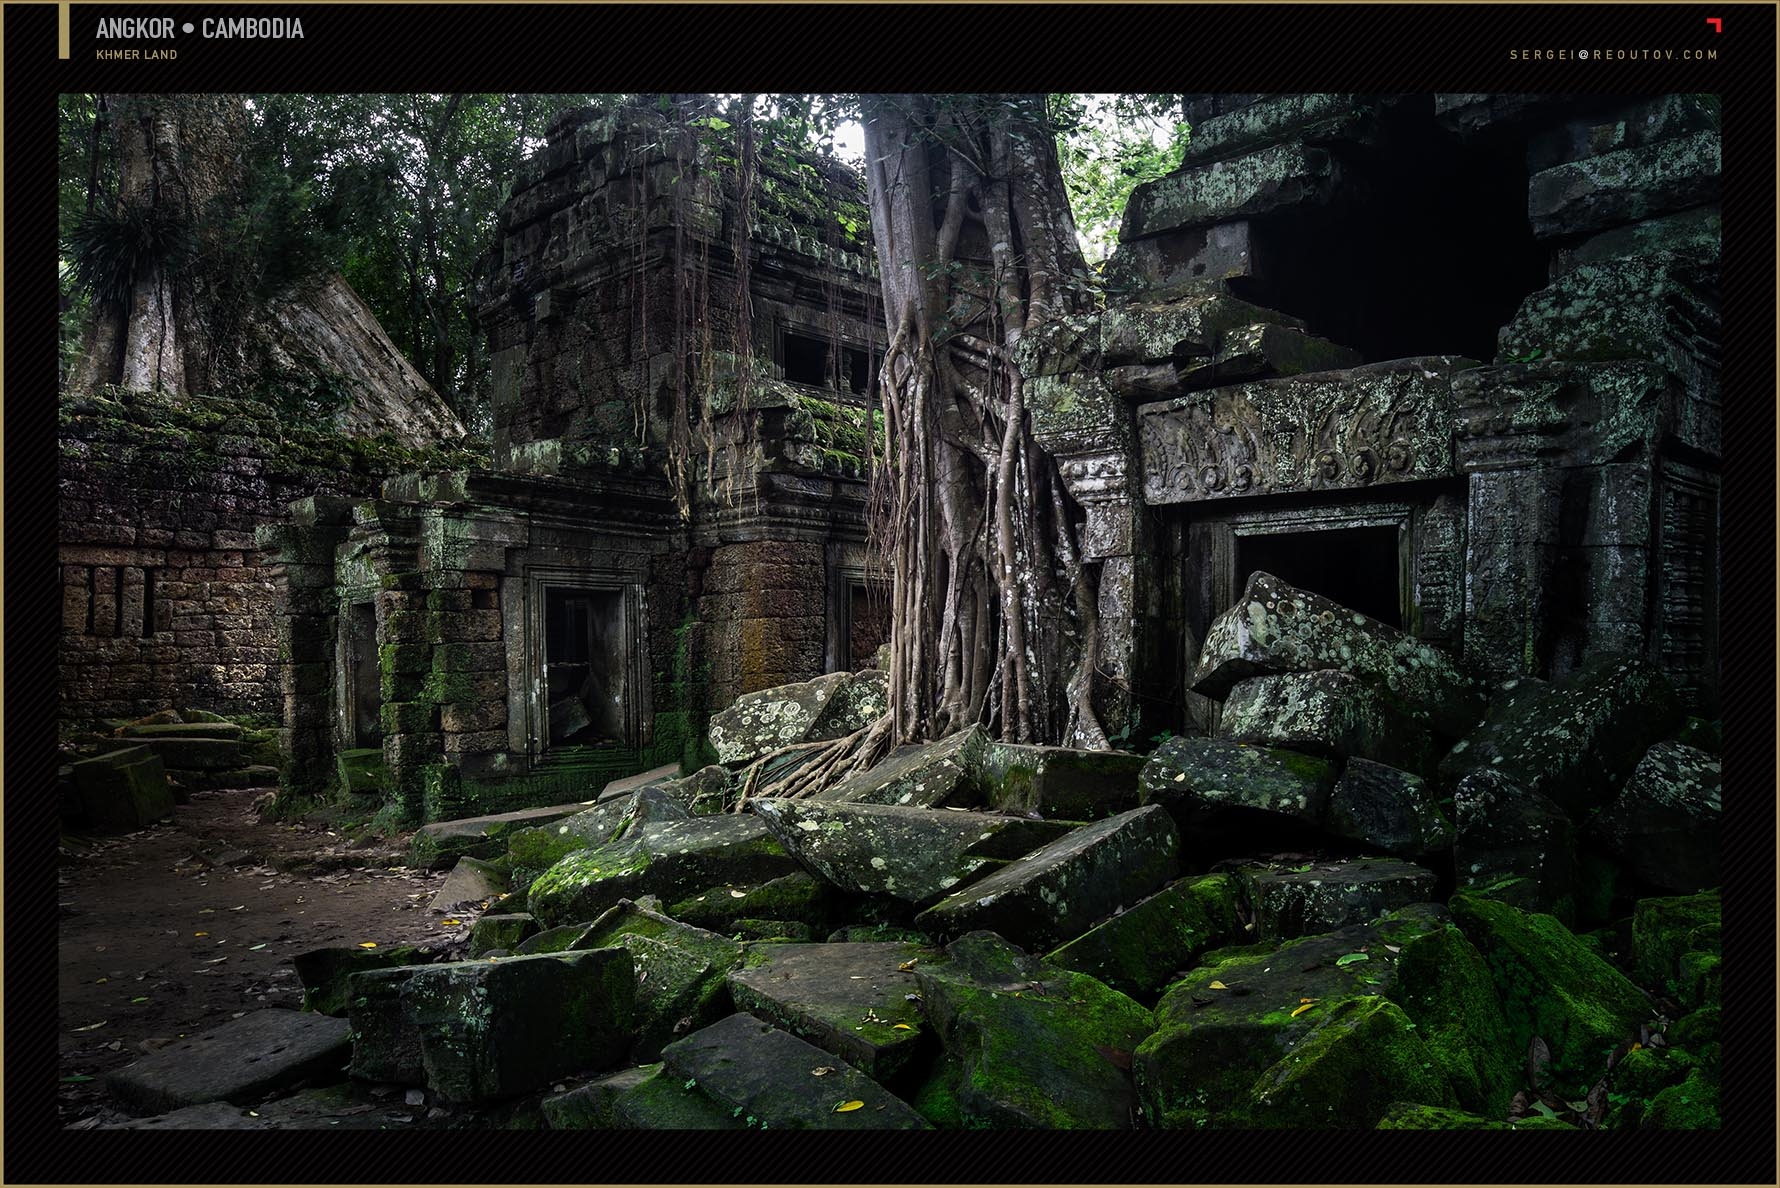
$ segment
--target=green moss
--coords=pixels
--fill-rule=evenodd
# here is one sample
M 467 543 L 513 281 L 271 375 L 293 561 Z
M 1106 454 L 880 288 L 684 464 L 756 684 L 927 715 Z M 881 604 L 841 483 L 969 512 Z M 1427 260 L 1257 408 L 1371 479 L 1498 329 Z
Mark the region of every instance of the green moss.
M 1378 1123 L 1376 1129 L 1385 1130 L 1505 1130 L 1511 1128 L 1509 1124 L 1455 1109 L 1409 1102 L 1398 1102 L 1389 1107 Z
M 1716 953 L 1720 947 L 1719 932 L 1722 904 L 1719 892 L 1711 891 L 1689 896 L 1648 898 L 1638 901 L 1633 918 L 1633 978 L 1641 985 L 1653 991 L 1673 993 L 1681 989 L 1682 960 L 1689 953 Z
M 1648 1128 L 1675 1129 L 1720 1129 L 1719 1088 L 1703 1070 L 1695 1069 L 1682 1084 L 1665 1089 L 1653 1099 L 1641 1119 L 1641 1126 Z
M 1515 1052 L 1489 970 L 1482 957 L 1458 929 L 1450 926 L 1405 941 L 1397 956 L 1397 985 L 1390 994 L 1416 1026 L 1433 1060 L 1446 1076 L 1460 1105 L 1490 1117 L 1503 1117 L 1517 1084 Z
M 1417 1034 L 1415 1024 L 1393 1003 L 1381 997 L 1356 997 L 1333 1006 L 1320 1025 L 1252 1085 L 1245 1108 L 1225 1124 L 1273 1127 L 1348 1128 L 1374 1126 L 1393 1100 L 1405 1099 L 1441 1106 L 1454 1104 L 1453 1092 L 1433 1055 Z
M 1512 906 L 1462 893 L 1451 900 L 1452 915 L 1487 962 L 1511 1037 L 1510 1051 L 1524 1052 L 1532 1036 L 1543 1037 L 1553 1049 L 1552 1074 L 1560 1093 L 1584 1092 L 1600 1075 L 1613 1048 L 1637 1035 L 1638 1025 L 1652 1016 L 1651 1003 L 1630 981 L 1588 949 L 1552 915 L 1524 912 Z
M 1330 760 L 1286 749 L 1269 749 L 1267 753 L 1278 761 L 1299 778 L 1321 784 L 1330 784 L 1335 778 L 1334 764 Z

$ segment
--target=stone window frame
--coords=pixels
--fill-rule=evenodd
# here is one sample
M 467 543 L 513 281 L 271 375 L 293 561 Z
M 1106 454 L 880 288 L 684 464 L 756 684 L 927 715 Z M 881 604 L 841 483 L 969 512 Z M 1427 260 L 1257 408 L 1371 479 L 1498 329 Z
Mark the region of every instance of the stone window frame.
M 838 341 L 841 351 L 854 350 L 866 356 L 867 373 L 866 390 L 858 393 L 845 385 L 844 367 L 835 372 L 839 386 L 801 384 L 797 386 L 840 396 L 838 403 L 868 404 L 872 385 L 872 368 L 883 358 L 884 344 L 869 343 L 865 338 L 846 333 L 835 334 L 827 323 L 820 321 L 806 321 L 780 313 L 773 318 L 770 346 L 772 364 L 777 375 L 784 376 L 787 335 L 821 342 L 826 346 Z
M 545 661 L 545 590 L 562 588 L 621 594 L 622 630 L 618 648 L 625 666 L 624 736 L 618 746 L 634 750 L 649 745 L 652 728 L 652 703 L 643 627 L 643 584 L 639 575 L 625 570 L 542 565 L 525 567 L 520 578 L 523 595 L 523 636 L 517 658 L 509 648 L 508 680 L 510 705 L 517 700 L 521 713 L 509 715 L 510 743 L 535 762 L 555 750 L 548 741 L 548 708 L 542 675 Z M 511 738 L 511 726 L 518 726 L 520 738 Z

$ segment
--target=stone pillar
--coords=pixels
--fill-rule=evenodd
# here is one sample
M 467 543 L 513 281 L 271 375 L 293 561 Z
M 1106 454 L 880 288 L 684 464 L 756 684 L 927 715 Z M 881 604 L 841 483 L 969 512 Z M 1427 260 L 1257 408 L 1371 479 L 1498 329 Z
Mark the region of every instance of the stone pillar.
M 324 794 L 332 781 L 334 761 L 334 643 L 331 624 L 336 610 L 334 551 L 351 530 L 351 501 L 315 496 L 292 502 L 290 523 L 261 526 L 255 538 L 269 565 L 267 573 L 278 595 L 276 625 L 285 726 L 281 741 L 280 787 L 289 797 Z

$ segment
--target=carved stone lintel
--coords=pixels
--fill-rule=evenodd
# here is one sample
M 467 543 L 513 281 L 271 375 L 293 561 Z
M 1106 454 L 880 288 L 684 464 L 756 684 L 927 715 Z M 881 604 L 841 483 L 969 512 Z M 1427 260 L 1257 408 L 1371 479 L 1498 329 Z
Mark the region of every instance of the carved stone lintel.
M 1433 357 L 1219 388 L 1138 410 L 1144 500 L 1153 505 L 1282 492 L 1350 488 L 1447 476 L 1453 473 L 1451 372 L 1473 363 L 1450 357 Z

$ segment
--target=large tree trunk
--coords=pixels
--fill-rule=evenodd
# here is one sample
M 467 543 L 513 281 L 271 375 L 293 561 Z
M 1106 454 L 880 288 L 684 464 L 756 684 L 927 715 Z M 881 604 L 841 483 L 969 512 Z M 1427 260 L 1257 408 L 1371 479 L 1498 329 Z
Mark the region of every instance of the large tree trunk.
M 183 248 L 175 256 L 145 259 L 132 275 L 126 295 L 95 302 L 83 339 L 83 356 L 70 373 L 70 390 L 83 393 L 108 384 L 173 393 L 264 392 L 269 384 L 338 384 L 349 393 L 335 423 L 349 433 L 389 432 L 410 446 L 460 438 L 464 429 L 454 413 L 392 344 L 369 309 L 337 273 L 310 277 L 242 308 L 243 283 L 226 272 L 252 262 L 232 261 L 220 250 L 229 217 L 246 198 L 240 150 L 251 123 L 240 96 L 111 95 L 107 99 L 119 180 L 118 207 L 150 213 L 159 224 L 177 227 Z
M 1098 635 L 1093 571 L 1081 563 L 1077 535 L 1081 516 L 1052 458 L 1034 438 L 1023 386 L 1044 354 L 1021 342 L 1045 325 L 1093 305 L 1042 96 L 867 96 L 864 103 L 868 181 L 889 338 L 881 389 L 889 434 L 887 531 L 892 574 L 891 730 L 896 742 L 934 738 L 979 722 L 1006 740 L 1106 747 L 1094 704 Z

